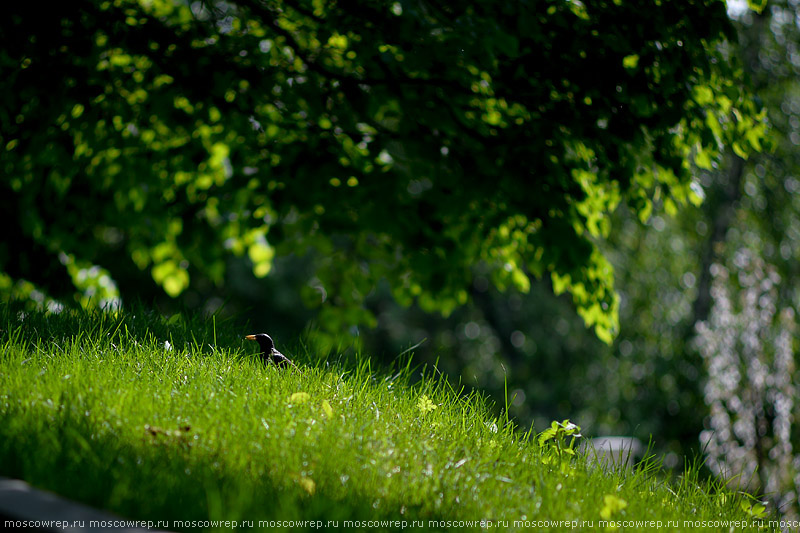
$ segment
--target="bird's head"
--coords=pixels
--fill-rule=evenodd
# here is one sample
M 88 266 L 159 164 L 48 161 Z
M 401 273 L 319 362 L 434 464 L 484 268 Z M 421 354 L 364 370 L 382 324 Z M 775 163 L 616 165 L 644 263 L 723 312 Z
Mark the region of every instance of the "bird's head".
M 269 335 L 262 333 L 254 334 L 248 335 L 244 337 L 246 340 L 257 341 L 262 351 L 269 353 L 274 347 L 274 343 L 272 339 Z

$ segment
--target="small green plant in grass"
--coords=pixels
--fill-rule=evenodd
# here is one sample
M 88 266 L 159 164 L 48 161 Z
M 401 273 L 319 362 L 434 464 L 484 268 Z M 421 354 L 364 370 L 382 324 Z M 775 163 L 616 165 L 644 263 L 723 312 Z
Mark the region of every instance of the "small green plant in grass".
M 550 427 L 539 435 L 538 440 L 539 445 L 544 448 L 542 459 L 543 463 L 548 464 L 555 464 L 563 471 L 569 470 L 571 460 L 575 457 L 576 452 L 574 447 L 577 439 L 581 437 L 580 430 L 581 428 L 567 419 L 561 422 L 553 421 Z
M 744 511 L 751 517 L 756 519 L 763 520 L 767 518 L 767 509 L 763 502 L 756 501 L 752 501 L 752 499 L 746 499 L 741 501 L 741 506 Z
M 603 496 L 603 505 L 600 511 L 600 517 L 605 520 L 610 522 L 606 527 L 607 529 L 614 530 L 618 528 L 616 524 L 618 522 L 624 518 L 621 514 L 627 506 L 627 502 L 623 499 L 613 494 L 607 494 Z
M 423 416 L 429 412 L 435 410 L 437 407 L 437 405 L 433 403 L 427 395 L 422 395 L 419 400 L 417 406 L 420 412 Z

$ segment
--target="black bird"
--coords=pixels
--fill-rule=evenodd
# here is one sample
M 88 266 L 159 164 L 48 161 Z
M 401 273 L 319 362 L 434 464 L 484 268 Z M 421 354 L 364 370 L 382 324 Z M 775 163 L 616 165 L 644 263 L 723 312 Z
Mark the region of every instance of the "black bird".
M 261 349 L 260 356 L 265 365 L 269 364 L 271 362 L 280 368 L 284 368 L 291 367 L 297 369 L 293 362 L 275 348 L 273 340 L 269 335 L 262 333 L 258 334 L 244 336 L 246 340 L 257 341 Z

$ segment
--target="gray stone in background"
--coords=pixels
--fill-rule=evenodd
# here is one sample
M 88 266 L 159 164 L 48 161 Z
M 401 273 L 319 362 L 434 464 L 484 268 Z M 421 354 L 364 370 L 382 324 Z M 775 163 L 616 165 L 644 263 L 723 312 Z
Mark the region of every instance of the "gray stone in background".
M 593 458 L 604 468 L 609 469 L 630 468 L 637 460 L 641 458 L 644 452 L 644 447 L 641 441 L 635 437 L 619 436 L 609 436 L 607 437 L 600 437 L 591 439 L 583 444 L 582 448 L 589 458 Z
M 0 524 L 3 530 L 16 529 L 32 532 L 42 532 L 137 533 L 160 531 L 152 523 L 149 530 L 146 522 L 123 518 L 105 511 L 101 511 L 88 506 L 65 499 L 53 493 L 37 489 L 22 481 L 0 477 Z M 24 521 L 25 525 L 16 523 Z

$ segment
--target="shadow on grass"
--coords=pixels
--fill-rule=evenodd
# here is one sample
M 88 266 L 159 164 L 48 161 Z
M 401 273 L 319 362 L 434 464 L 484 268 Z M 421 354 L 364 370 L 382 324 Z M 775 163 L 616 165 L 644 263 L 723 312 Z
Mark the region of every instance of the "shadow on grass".
M 224 467 L 225 455 L 191 454 L 191 431 L 143 429 L 141 441 L 134 443 L 113 437 L 113 432 L 99 437 L 97 431 L 78 414 L 65 409 L 52 426 L 43 427 L 41 414 L 11 407 L 0 420 L 0 475 L 25 480 L 36 487 L 52 491 L 68 498 L 135 520 L 166 521 L 174 526 L 181 526 L 175 521 L 240 520 L 252 521 L 256 530 L 260 521 L 294 522 L 292 531 L 319 529 L 319 525 L 338 520 L 341 529 L 344 520 L 404 520 L 421 519 L 419 510 L 411 506 L 399 509 L 384 505 L 376 495 L 365 493 L 352 485 L 347 491 L 333 490 L 342 497 L 333 498 L 327 495 L 326 487 L 314 485 L 293 474 L 279 480 L 273 476 L 282 470 L 278 464 L 253 465 L 251 471 L 230 473 Z M 423 519 L 444 520 L 446 516 L 436 513 Z M 171 529 L 196 530 L 188 525 Z M 401 528 L 384 527 L 383 531 Z
M 13 338 L 44 350 L 57 352 L 70 343 L 85 343 L 89 346 L 95 346 L 102 339 L 109 344 L 117 345 L 125 343 L 143 345 L 156 344 L 178 350 L 190 350 L 196 353 L 210 354 L 216 349 L 235 349 L 250 345 L 243 340 L 244 335 L 249 333 L 247 325 L 239 325 L 234 317 L 219 318 L 215 315 L 204 316 L 190 313 L 181 313 L 165 316 L 138 303 L 127 306 L 125 311 L 94 309 L 80 309 L 66 308 L 58 312 L 28 309 L 27 302 L 0 302 L 0 339 L 7 340 Z

